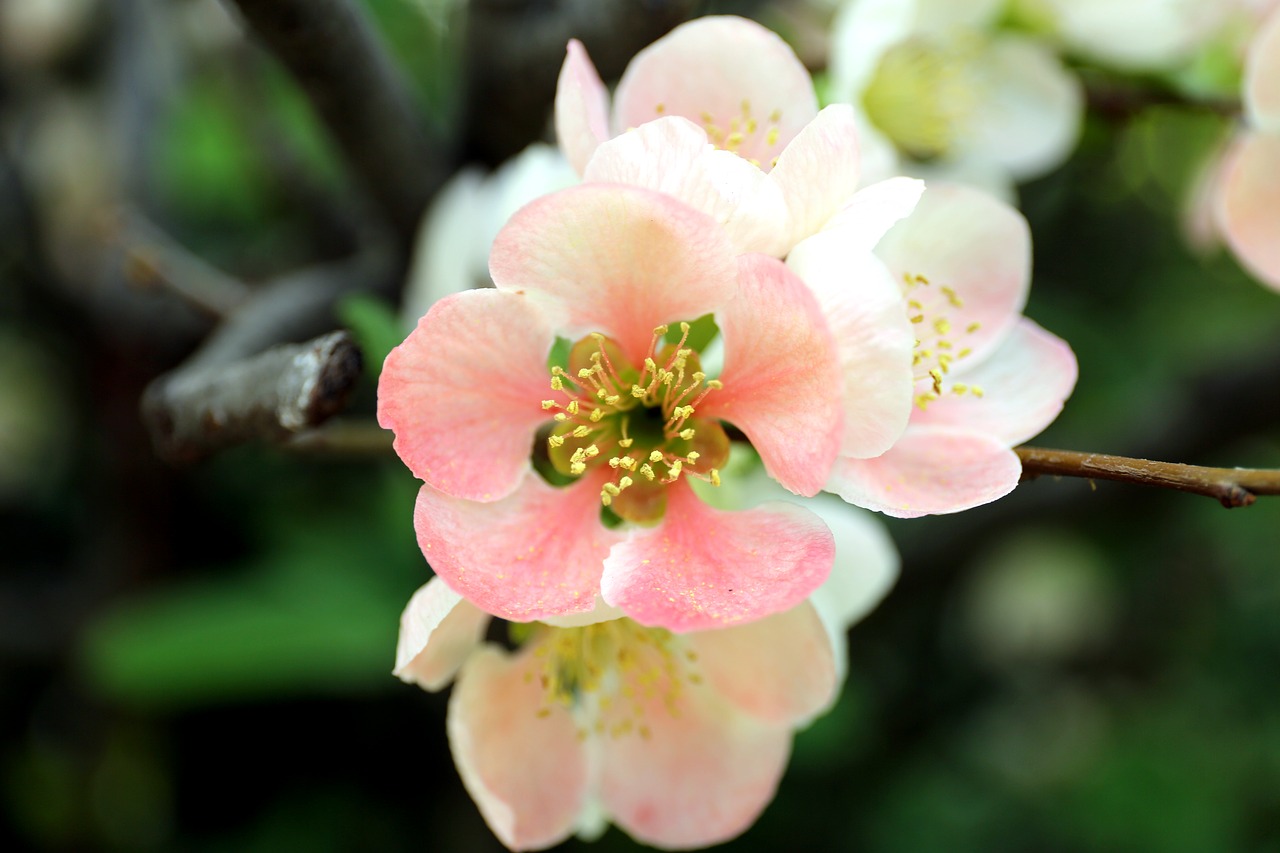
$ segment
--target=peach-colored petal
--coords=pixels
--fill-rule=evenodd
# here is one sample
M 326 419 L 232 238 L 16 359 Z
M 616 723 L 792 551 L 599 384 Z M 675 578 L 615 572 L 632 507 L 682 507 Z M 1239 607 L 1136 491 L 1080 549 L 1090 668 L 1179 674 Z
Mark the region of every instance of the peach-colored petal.
M 568 42 L 566 57 L 559 74 L 555 99 L 555 123 L 559 145 L 565 156 L 578 174 L 582 174 L 590 157 L 600 143 L 609 138 L 608 117 L 608 94 L 583 45 L 576 38 Z
M 793 725 L 812 718 L 813 714 L 829 704 L 837 688 L 835 659 L 831 640 L 817 612 L 808 601 L 793 608 L 746 625 L 734 626 L 720 630 L 695 632 L 685 636 L 689 648 L 696 656 L 693 666 L 711 687 L 743 711 L 761 719 L 776 723 Z
M 1064 341 L 1024 318 L 1013 329 L 993 354 L 974 369 L 954 374 L 953 380 L 981 390 L 982 395 L 946 393 L 923 410 L 915 410 L 911 425 L 950 426 L 989 435 L 1013 446 L 1028 440 L 1040 432 L 1054 420 L 1074 387 L 1078 372 L 1075 355 Z
M 1008 493 L 1017 485 L 1021 472 L 1020 460 L 1004 443 L 992 437 L 941 428 L 911 426 L 896 445 L 883 455 L 872 459 L 852 459 L 843 457 L 837 461 L 827 488 L 851 503 L 898 517 L 912 517 L 955 512 L 991 502 Z
M 572 339 L 591 332 L 602 332 L 614 338 L 637 365 L 647 354 L 654 327 L 664 323 L 695 318 L 720 307 L 734 292 L 736 277 L 733 248 L 725 233 L 712 218 L 666 195 L 635 187 L 590 183 L 535 200 L 515 214 L 496 239 L 490 257 L 491 274 L 499 290 L 527 293 L 549 304 L 549 315 L 565 318 L 558 331 Z
M 1015 208 L 981 191 L 957 185 L 931 183 L 912 214 L 893 227 L 878 244 L 876 252 L 896 277 L 924 276 L 929 284 L 912 287 L 906 296 L 920 305 L 912 307 L 912 313 L 925 319 L 914 328 L 922 350 L 939 353 L 939 339 L 952 341 L 954 353 L 967 349 L 972 362 L 980 361 L 995 347 L 1020 316 L 1029 289 L 1031 262 L 1030 232 L 1025 219 Z M 957 296 L 954 300 L 948 296 L 947 287 Z
M 890 447 L 906 427 L 912 407 L 914 331 L 905 313 L 899 286 L 876 256 L 856 249 L 856 238 L 844 239 L 844 228 L 824 232 L 800 244 L 788 259 L 788 266 L 797 272 L 817 297 L 839 349 L 844 422 L 840 454 L 859 458 L 878 455 Z
M 767 166 L 817 113 L 817 101 L 809 74 L 788 45 L 775 34 L 756 23 L 737 17 L 712 15 L 683 24 L 636 55 L 619 82 L 614 101 L 614 124 L 619 130 L 639 126 L 662 115 L 681 115 L 708 128 L 714 142 Z M 729 134 L 742 133 L 741 143 L 729 145 Z M 777 132 L 771 139 L 770 129 L 776 124 Z M 750 110 L 744 117 L 744 105 Z
M 1245 132 L 1231 144 L 1225 159 L 1216 214 L 1226 241 L 1241 263 L 1258 279 L 1273 288 L 1280 289 L 1280 133 L 1271 134 Z
M 669 116 L 644 124 L 601 145 L 589 163 L 583 179 L 588 182 L 627 184 L 663 192 L 716 219 L 726 230 L 737 252 L 763 251 L 773 247 L 785 222 L 785 209 L 777 190 L 760 170 L 736 154 L 711 147 L 703 130 L 683 117 Z
M 803 129 L 781 154 L 767 179 L 778 187 L 786 207 L 788 221 L 782 244 L 772 254 L 783 256 L 800 241 L 818 232 L 856 192 L 860 178 L 857 130 L 852 107 L 839 104 L 826 107 Z
M 680 697 L 677 717 L 669 712 L 659 694 L 644 703 L 638 722 L 648 730 L 648 737 L 635 733 L 598 739 L 602 762 L 601 799 L 616 823 L 638 841 L 661 848 L 680 849 L 706 846 L 731 839 L 749 827 L 773 797 L 790 753 L 791 728 L 754 719 L 732 708 L 704 686 L 688 686 Z M 634 714 L 630 703 L 618 703 L 602 716 L 607 729 L 619 718 Z
M 475 290 L 448 296 L 435 304 L 405 341 L 388 355 L 379 381 L 378 418 L 380 425 L 395 432 L 394 448 L 413 474 L 448 495 L 480 501 L 498 500 L 513 491 L 529 469 L 530 450 L 538 424 L 548 419 L 540 404 L 550 382 L 545 360 L 555 337 L 539 309 L 522 296 L 490 290 Z
M 436 572 L 450 587 L 487 612 L 514 621 L 532 621 L 555 615 L 591 611 L 595 606 L 603 560 L 621 534 L 607 529 L 599 521 L 601 477 L 607 472 L 590 473 L 571 486 L 555 489 L 531 471 L 517 491 L 500 501 L 489 503 L 452 499 L 427 485 L 420 490 L 413 518 L 420 548 Z
M 451 750 L 462 781 L 495 835 L 511 850 L 544 849 L 567 838 L 586 799 L 589 775 L 585 751 L 578 735 L 578 727 L 568 709 L 559 704 L 546 705 L 538 675 L 538 662 L 531 648 L 511 659 L 492 646 L 483 646 L 466 662 L 454 689 L 448 706 L 447 731 Z
M 775 502 L 740 512 L 723 512 L 707 506 L 685 485 L 668 486 L 668 506 L 662 525 L 652 529 L 632 531 L 628 538 L 614 547 L 605 561 L 601 589 L 604 599 L 644 625 L 664 627 L 679 632 L 710 629 L 757 619 L 795 606 L 826 579 L 835 556 L 832 535 L 815 515 L 799 506 Z
M 394 674 L 407 683 L 414 683 L 430 691 L 440 690 L 449 682 L 482 638 L 490 617 L 447 587 L 437 576 L 415 592 L 401 616 Z
M 837 348 L 817 302 L 804 284 L 777 259 L 755 253 L 739 257 L 740 281 L 736 296 L 717 317 L 725 342 L 725 366 L 721 376 L 724 388 L 711 393 L 698 408 L 699 416 L 727 419 L 747 434 L 771 475 L 792 492 L 811 496 L 821 490 L 839 448 L 842 432 L 843 404 L 832 389 L 841 386 L 841 376 Z

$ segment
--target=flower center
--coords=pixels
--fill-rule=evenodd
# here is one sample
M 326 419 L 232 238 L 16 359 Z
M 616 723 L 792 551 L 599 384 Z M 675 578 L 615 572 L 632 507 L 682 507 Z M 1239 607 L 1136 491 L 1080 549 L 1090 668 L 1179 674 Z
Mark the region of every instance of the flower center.
M 776 109 L 763 121 L 754 115 L 750 101 L 744 99 L 737 114 L 718 116 L 704 110 L 697 118 L 705 131 L 711 144 L 718 148 L 740 155 L 756 166 L 767 170 L 776 165 L 781 131 L 780 125 L 782 113 L 780 109 Z M 660 116 L 666 114 L 666 104 L 658 103 L 654 111 Z M 692 120 L 694 116 L 686 116 Z M 761 164 L 767 162 L 767 166 Z
M 915 159 L 926 160 L 944 156 L 953 149 L 974 109 L 978 85 L 976 59 L 978 45 L 975 38 L 952 39 L 943 45 L 918 36 L 898 43 L 884 53 L 869 84 L 863 94 L 863 106 L 869 119 L 901 150 Z
M 552 412 L 555 423 L 547 440 L 551 462 L 560 473 L 578 477 L 593 468 L 608 467 L 610 474 L 601 491 L 601 503 L 622 518 L 643 524 L 659 521 L 666 507 L 665 486 L 677 482 L 682 475 L 698 477 L 719 486 L 719 468 L 728 459 L 729 439 L 717 421 L 696 418 L 697 408 L 708 395 L 723 386 L 701 371 L 697 354 L 686 346 L 690 324 L 680 323 L 681 337 L 676 345 L 663 344 L 669 326 L 655 327 L 647 358 L 639 370 L 627 363 L 618 343 L 596 332 L 580 340 L 571 348 L 567 368 L 552 367 L 551 387 L 562 398 L 543 400 L 542 409 Z
M 957 334 L 967 336 L 976 333 L 981 327 L 980 323 L 973 322 L 958 330 L 954 328 L 946 312 L 947 308 L 963 309 L 964 301 L 954 289 L 944 285 L 933 289 L 929 279 L 922 275 L 905 273 L 903 277 L 903 292 L 906 297 L 910 320 L 916 328 L 917 337 L 913 354 L 914 379 L 925 389 L 916 394 L 915 403 L 922 410 L 946 393 L 962 396 L 968 394 L 981 399 L 985 395 L 981 386 L 947 381 L 947 377 L 954 365 L 970 356 L 970 348 L 956 345 Z
M 702 684 L 701 675 L 691 671 L 697 655 L 683 648 L 679 638 L 661 628 L 648 628 L 625 618 L 574 628 L 546 628 L 535 651 L 538 667 L 527 678 L 537 677 L 543 689 L 544 701 L 537 715 L 546 717 L 555 703 L 571 709 L 586 706 L 597 712 L 595 720 L 580 734 L 596 733 L 616 737 L 635 732 L 646 738 L 651 734 L 644 722 L 647 708 L 657 699 L 672 717 L 680 715 L 679 703 L 686 686 Z

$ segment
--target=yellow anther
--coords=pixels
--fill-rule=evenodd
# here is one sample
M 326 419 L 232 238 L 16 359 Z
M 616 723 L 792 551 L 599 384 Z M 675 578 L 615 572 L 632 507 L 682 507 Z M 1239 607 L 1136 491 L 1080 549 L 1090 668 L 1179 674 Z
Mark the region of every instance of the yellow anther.
M 686 428 L 679 433 L 680 438 L 687 441 L 693 439 L 695 435 L 695 431 L 694 428 Z
M 553 417 L 553 419 L 559 422 L 563 422 L 566 421 L 568 416 L 563 412 L 557 412 Z
M 541 405 L 543 410 L 549 410 L 558 406 L 555 400 L 542 400 Z
M 673 481 L 677 479 L 681 473 L 683 464 L 681 460 L 678 459 L 669 465 L 669 475 L 668 480 Z
M 970 391 L 975 397 L 982 398 L 984 395 L 983 389 L 978 386 L 971 386 Z
M 633 484 L 633 480 L 628 476 L 623 476 L 619 481 L 618 485 L 620 490 L 624 490 Z
M 725 148 L 731 151 L 741 146 L 742 142 L 744 141 L 744 137 L 742 133 L 736 131 L 729 134 L 725 141 Z
M 648 458 L 650 463 L 655 463 L 663 460 L 664 456 L 663 452 L 658 450 L 653 450 L 650 454 Z
M 717 487 L 721 485 L 720 475 L 718 469 L 711 469 L 708 473 L 709 479 L 712 485 Z
M 592 368 L 581 368 L 577 373 L 578 378 L 587 379 L 591 377 L 594 371 Z
M 778 141 L 780 133 L 778 126 L 771 126 L 766 135 L 766 139 L 767 145 L 771 146 L 775 145 Z
M 599 455 L 600 451 L 597 445 L 593 444 L 587 446 L 584 450 L 585 456 L 589 459 L 594 458 Z
M 695 464 L 700 455 L 697 451 L 691 451 L 686 455 L 686 460 L 691 464 Z
M 602 492 L 601 497 L 601 502 L 603 506 L 607 507 L 611 505 L 612 501 L 612 496 L 606 493 Z
M 658 103 L 655 107 L 656 114 L 661 115 L 665 112 L 665 103 Z
M 924 322 L 924 316 L 921 314 L 910 317 L 910 322 L 914 324 L 918 324 Z
M 658 326 L 653 329 L 653 335 L 656 337 L 660 337 L 665 336 L 669 329 L 669 325 L 664 324 L 659 326 Z
M 723 383 L 719 380 L 710 380 L 706 383 L 708 388 L 714 390 L 719 390 L 723 388 Z
M 560 391 L 564 390 L 564 385 L 561 377 L 557 375 L 553 375 L 550 381 L 551 390 Z
M 655 473 L 651 466 L 647 463 L 644 463 L 639 469 L 639 473 L 647 479 L 651 481 L 655 479 Z
M 566 406 L 566 410 L 569 414 L 576 415 L 579 413 L 580 405 L 578 400 L 573 400 Z
M 971 334 L 975 333 L 981 328 L 981 324 L 978 322 L 973 322 L 966 327 L 966 333 Z
M 585 462 L 571 462 L 570 467 L 570 471 L 572 475 L 580 475 L 584 473 L 586 469 Z
M 959 395 L 964 395 L 968 389 L 968 386 L 962 383 L 954 383 L 951 388 L 952 393 Z
M 621 491 L 620 487 L 612 483 L 605 483 L 602 487 L 603 492 L 611 496 L 615 496 L 619 495 Z
M 628 456 L 626 457 L 622 457 L 620 465 L 624 470 L 635 471 L 638 464 L 634 458 Z
M 576 448 L 571 455 L 571 462 L 581 462 L 585 461 L 586 455 L 583 448 Z
M 616 456 L 609 459 L 608 463 L 610 467 L 615 469 L 619 468 L 622 464 L 622 462 L 625 457 L 616 457 Z
M 928 374 L 931 379 L 935 393 L 937 393 L 941 391 L 942 380 L 943 376 L 941 369 L 937 368 L 929 370 Z
M 591 433 L 592 429 L 585 425 L 578 425 L 572 432 L 572 436 L 576 438 L 584 438 Z
M 946 318 L 940 317 L 934 321 L 934 330 L 940 335 L 947 335 L 952 327 Z
M 599 408 L 594 408 L 588 416 L 590 421 L 595 422 L 599 422 L 603 418 L 605 413 L 603 409 Z
M 973 351 L 969 348 L 962 348 L 958 353 L 956 358 L 961 359 L 967 358 L 971 353 Z
M 561 447 L 565 442 L 565 438 L 560 435 L 552 435 L 548 437 L 548 444 L 553 448 Z
M 631 447 L 635 439 L 629 438 L 624 439 L 620 439 L 618 443 L 620 447 L 626 449 Z
M 636 384 L 631 387 L 631 393 L 633 397 L 638 398 L 644 397 L 646 393 L 646 389 L 640 385 Z
M 621 395 L 606 395 L 603 399 L 606 404 L 612 406 L 616 406 L 621 400 Z
M 692 373 L 690 378 L 695 385 L 700 384 L 704 381 L 706 377 L 705 372 L 697 371 Z

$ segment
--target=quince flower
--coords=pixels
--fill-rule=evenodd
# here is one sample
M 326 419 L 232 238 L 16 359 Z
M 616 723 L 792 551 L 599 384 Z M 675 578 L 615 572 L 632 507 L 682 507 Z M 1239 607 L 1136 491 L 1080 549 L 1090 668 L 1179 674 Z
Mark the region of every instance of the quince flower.
M 915 404 L 904 432 L 884 453 L 862 458 L 842 451 L 825 488 L 856 505 L 901 517 L 958 511 L 995 500 L 1015 488 L 1022 472 L 1019 459 L 1010 448 L 1038 434 L 1057 416 L 1077 379 L 1077 362 L 1068 344 L 1021 316 L 1030 284 L 1031 248 L 1028 224 L 1015 208 L 978 190 L 958 185 L 932 184 L 909 217 L 895 224 L 875 246 L 875 253 L 899 283 L 915 337 L 913 360 Z M 807 282 L 838 278 L 842 271 L 832 261 L 841 257 L 843 233 L 837 228 L 805 241 L 788 259 L 788 265 Z
M 718 844 L 746 830 L 772 798 L 788 759 L 793 731 L 831 707 L 844 674 L 845 630 L 879 602 L 898 571 L 896 556 L 884 530 L 846 506 L 844 518 L 832 520 L 841 557 L 830 579 L 810 600 L 751 624 L 678 635 L 624 618 L 567 628 L 538 624 L 513 626 L 524 641 L 513 652 L 482 640 L 491 618 L 435 578 L 415 593 L 402 617 L 395 673 L 403 680 L 436 692 L 456 678 L 447 713 L 447 734 L 459 774 L 493 832 L 510 849 L 542 849 L 574 834 L 597 836 L 610 819 L 639 841 L 670 849 Z
M 1234 254 L 1253 275 L 1272 288 L 1280 290 L 1280 8 L 1269 17 L 1253 41 L 1246 62 L 1244 89 L 1244 103 L 1249 128 L 1241 132 L 1229 147 L 1217 178 L 1215 211 L 1218 226 Z
M 584 185 L 541 198 L 516 213 L 496 239 L 489 264 L 496 288 L 456 293 L 437 302 L 386 361 L 379 388 L 379 422 L 395 432 L 395 450 L 422 480 L 414 522 L 423 553 L 450 587 L 486 611 L 519 622 L 593 611 L 599 597 L 642 624 L 684 632 L 746 621 L 795 606 L 824 581 L 833 559 L 831 534 L 816 515 L 792 504 L 769 504 L 741 512 L 722 512 L 702 504 L 686 482 L 691 477 L 716 483 L 730 446 L 722 419 L 748 437 L 771 475 L 794 494 L 812 495 L 821 490 L 841 442 L 843 406 L 837 349 L 814 296 L 781 262 L 762 255 L 737 255 L 714 220 L 664 195 L 633 187 Z M 702 371 L 688 322 L 713 312 L 725 342 L 724 366 L 717 379 Z M 558 336 L 573 342 L 566 358 L 548 357 Z M 548 477 L 570 481 L 555 487 L 533 469 L 535 453 Z
M 903 173 L 965 182 L 1007 196 L 1010 180 L 1025 180 L 1046 173 L 1065 160 L 1075 145 L 1084 106 L 1080 85 L 1046 45 L 1026 36 L 993 31 L 1002 2 L 993 0 L 854 0 L 842 6 L 833 26 L 831 58 L 831 97 L 854 104 L 863 153 L 865 182 Z
M 666 192 L 713 216 L 725 227 L 738 250 L 781 256 L 828 221 L 858 188 L 858 152 L 853 112 L 848 106 L 831 106 L 819 112 L 811 77 L 788 45 L 778 36 L 755 22 L 731 16 L 710 16 L 685 23 L 638 53 L 625 70 L 613 99 L 611 120 L 608 93 L 580 42 L 571 40 L 559 79 L 555 104 L 556 126 L 560 144 L 572 166 L 589 182 L 622 182 Z
M 1157 71 L 1172 68 L 1189 61 L 1195 52 L 1219 32 L 1236 6 L 1242 5 L 1236 0 L 1128 0 L 1118 3 L 1113 0 L 1016 0 L 1015 5 L 1019 13 L 1048 29 L 1073 53 L 1114 68 L 1129 71 Z

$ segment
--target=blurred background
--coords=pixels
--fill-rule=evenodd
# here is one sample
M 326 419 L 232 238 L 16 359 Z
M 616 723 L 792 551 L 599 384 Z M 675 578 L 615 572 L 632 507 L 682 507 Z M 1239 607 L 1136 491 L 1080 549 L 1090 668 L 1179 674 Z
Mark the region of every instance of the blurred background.
M 208 446 L 184 442 L 139 406 L 144 394 L 177 393 L 205 367 L 344 326 L 365 355 L 344 365 L 343 418 L 371 419 L 381 358 L 404 334 L 399 304 L 421 211 L 447 178 L 465 165 L 492 168 L 548 132 L 548 108 L 568 35 L 581 37 L 608 81 L 635 51 L 687 17 L 716 10 L 749 14 L 778 30 L 819 73 L 834 3 L 643 0 L 273 0 L 3 0 L 0 4 L 0 850 L 500 850 L 456 777 L 444 733 L 446 695 L 428 695 L 390 677 L 400 609 L 429 575 L 410 526 L 417 482 L 391 453 L 278 440 Z M 1204 498 L 1111 483 L 1039 478 L 995 504 L 951 517 L 887 522 L 904 558 L 901 581 L 882 606 L 850 633 L 850 678 L 836 710 L 800 734 L 777 800 L 730 849 L 774 849 L 799 842 L 852 850 L 1265 851 L 1280 846 L 1280 498 L 1229 511 Z M 1072 159 L 1018 191 L 1034 237 L 1036 273 L 1027 315 L 1071 342 L 1080 360 L 1080 382 L 1062 417 L 1034 444 L 1222 466 L 1280 467 L 1280 299 L 1194 235 L 1185 211 L 1201 172 L 1236 120 L 1229 98 L 1195 96 L 1168 74 L 1111 72 L 1067 58 L 1083 76 L 1091 107 Z M 593 850 L 634 848 L 615 828 Z

